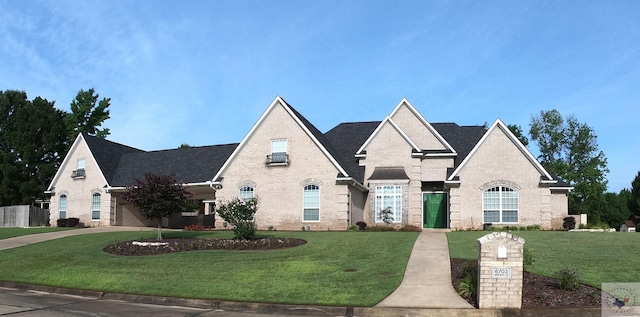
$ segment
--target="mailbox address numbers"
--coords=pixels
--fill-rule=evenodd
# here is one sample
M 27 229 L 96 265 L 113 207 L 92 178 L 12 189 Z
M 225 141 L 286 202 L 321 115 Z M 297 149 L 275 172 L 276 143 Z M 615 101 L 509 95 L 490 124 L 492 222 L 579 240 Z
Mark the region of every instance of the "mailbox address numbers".
M 512 268 L 510 267 L 492 267 L 491 270 L 492 274 L 492 278 L 497 279 L 511 279 L 512 275 Z

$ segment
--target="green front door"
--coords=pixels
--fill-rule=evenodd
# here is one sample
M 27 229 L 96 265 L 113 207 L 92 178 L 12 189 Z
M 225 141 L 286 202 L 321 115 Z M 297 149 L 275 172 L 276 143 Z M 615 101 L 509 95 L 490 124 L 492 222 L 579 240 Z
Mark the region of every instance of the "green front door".
M 447 218 L 446 216 L 447 208 L 446 193 L 423 193 L 423 228 L 447 228 Z

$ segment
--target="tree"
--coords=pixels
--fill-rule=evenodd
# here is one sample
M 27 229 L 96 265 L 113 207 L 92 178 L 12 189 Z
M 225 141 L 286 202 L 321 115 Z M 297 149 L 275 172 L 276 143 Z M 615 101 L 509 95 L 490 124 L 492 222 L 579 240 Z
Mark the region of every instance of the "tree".
M 596 211 L 604 204 L 604 193 L 608 184 L 604 175 L 609 172 L 607 165 L 607 160 L 603 152 L 598 150 L 597 137 L 592 128 L 585 124 L 579 123 L 574 116 L 567 116 L 566 121 L 556 109 L 548 111 L 541 111 L 539 116 L 532 118 L 530 125 L 530 137 L 538 146 L 540 151 L 539 160 L 546 169 L 574 185 L 574 190 L 569 195 L 569 205 L 570 213 L 575 214 L 586 213 L 597 218 L 600 214 Z
M 85 92 L 82 88 L 71 103 L 70 108 L 71 112 L 66 114 L 65 119 L 69 139 L 73 141 L 79 133 L 85 132 L 100 138 L 104 138 L 110 134 L 109 128 L 99 128 L 105 120 L 110 119 L 110 112 L 108 109 L 110 105 L 110 98 L 103 98 L 98 102 L 99 96 L 92 87 Z
M 529 144 L 529 140 L 528 139 L 524 134 L 523 130 L 522 129 L 519 125 L 515 125 L 511 124 L 506 126 L 508 127 L 508 129 L 515 135 L 524 146 L 526 146 Z
M 631 190 L 629 194 L 628 205 L 629 211 L 637 215 L 640 215 L 640 170 L 634 179 L 631 184 Z
M 234 226 L 234 239 L 243 239 L 247 240 L 255 237 L 256 230 L 256 225 L 254 221 L 254 216 L 258 208 L 258 199 L 254 197 L 255 198 L 242 199 L 236 198 L 225 204 L 222 204 L 218 207 L 217 212 L 220 216 L 222 218 L 229 223 Z
M 123 198 L 131 203 L 138 208 L 141 214 L 148 219 L 158 219 L 158 233 L 157 240 L 162 240 L 161 229 L 162 217 L 169 217 L 175 213 L 184 211 L 193 193 L 188 192 L 183 186 L 175 181 L 174 176 L 156 175 L 149 173 L 145 175 L 144 180 L 136 179 L 136 185 L 129 186 L 123 194 Z
M 52 180 L 65 152 L 64 140 L 66 136 L 63 120 L 64 113 L 54 107 L 54 103 L 38 97 L 31 101 L 27 99 L 26 93 L 17 91 L 0 92 L 0 108 L 2 112 L 0 119 L 0 146 L 2 150 L 0 161 L 0 201 L 1 205 L 27 204 L 39 198 L 44 198 L 44 192 L 46 185 Z
M 601 220 L 607 223 L 610 227 L 615 228 L 619 228 L 628 218 L 630 214 L 628 206 L 628 195 L 627 197 L 628 190 L 623 189 L 619 194 L 608 192 L 604 194 L 604 203 L 601 212 Z

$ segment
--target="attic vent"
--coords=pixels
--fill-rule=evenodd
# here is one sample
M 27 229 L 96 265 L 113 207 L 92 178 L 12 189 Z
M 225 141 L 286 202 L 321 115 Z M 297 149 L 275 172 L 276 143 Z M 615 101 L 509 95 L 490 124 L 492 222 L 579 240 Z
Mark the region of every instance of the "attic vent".
M 77 169 L 72 172 L 71 177 L 75 179 L 84 178 L 85 178 L 85 169 Z

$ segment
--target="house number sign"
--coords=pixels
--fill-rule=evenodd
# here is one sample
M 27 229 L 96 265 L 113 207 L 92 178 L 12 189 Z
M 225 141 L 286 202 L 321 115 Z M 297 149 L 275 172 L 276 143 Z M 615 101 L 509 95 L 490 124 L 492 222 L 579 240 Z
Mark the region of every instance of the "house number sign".
M 510 267 L 493 267 L 491 268 L 492 274 L 492 278 L 497 279 L 511 279 L 512 275 L 512 268 Z

